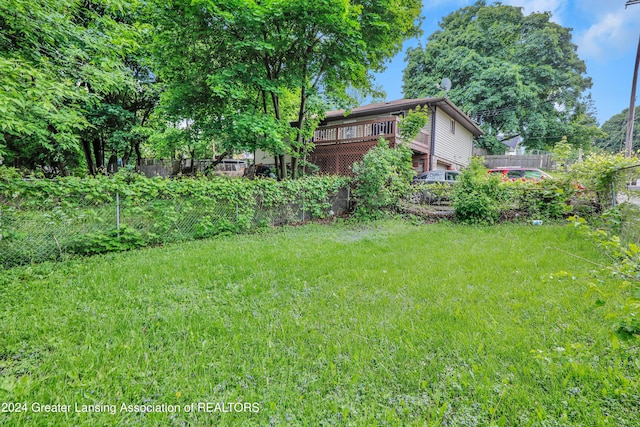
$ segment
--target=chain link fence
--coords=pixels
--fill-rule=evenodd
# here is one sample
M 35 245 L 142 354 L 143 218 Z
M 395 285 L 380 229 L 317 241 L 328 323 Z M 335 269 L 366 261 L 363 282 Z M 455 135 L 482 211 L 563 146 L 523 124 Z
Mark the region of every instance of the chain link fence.
M 634 166 L 623 168 L 620 173 L 625 173 L 628 178 L 624 188 L 614 194 L 614 206 L 618 205 L 620 213 L 620 237 L 624 243 L 633 243 L 640 246 L 640 165 L 634 165 Z
M 194 199 L 186 198 L 161 199 L 143 202 L 137 201 L 117 193 L 111 202 L 97 205 L 89 203 L 80 204 L 58 203 L 44 207 L 36 207 L 16 201 L 0 200 L 0 270 L 24 264 L 62 260 L 74 255 L 87 255 L 204 238 L 227 232 L 243 232 L 262 227 L 277 226 L 302 222 L 347 213 L 350 201 L 350 192 L 348 188 L 343 188 L 331 197 L 319 208 L 317 204 L 308 207 L 303 193 L 289 197 L 286 202 L 278 203 L 265 199 L 260 195 L 248 198 L 241 195 L 233 195 L 221 198 Z

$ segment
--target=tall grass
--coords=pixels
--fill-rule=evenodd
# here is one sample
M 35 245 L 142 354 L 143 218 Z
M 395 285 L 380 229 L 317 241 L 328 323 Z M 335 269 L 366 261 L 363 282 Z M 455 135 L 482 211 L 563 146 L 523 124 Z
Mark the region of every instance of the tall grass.
M 543 426 L 638 425 L 640 356 L 636 346 L 613 339 L 603 310 L 619 301 L 600 301 L 591 291 L 593 263 L 606 263 L 594 245 L 568 227 L 511 225 L 485 228 L 448 225 L 415 226 L 392 222 L 361 226 L 304 226 L 262 235 L 228 237 L 62 263 L 14 269 L 0 275 L 0 402 L 26 402 L 28 412 L 0 414 L 0 425 L 356 425 L 431 426 L 520 425 Z M 188 405 L 195 402 L 254 402 L 260 411 L 173 413 L 120 412 L 120 404 Z M 65 405 L 116 404 L 117 413 L 33 413 L 32 403 Z

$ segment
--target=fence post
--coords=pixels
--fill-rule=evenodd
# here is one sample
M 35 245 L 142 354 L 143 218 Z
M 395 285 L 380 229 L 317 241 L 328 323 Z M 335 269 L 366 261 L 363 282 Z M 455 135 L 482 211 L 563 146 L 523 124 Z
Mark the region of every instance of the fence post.
M 119 193 L 120 192 L 116 191 L 116 223 L 117 237 L 120 238 L 120 204 Z
M 236 193 L 235 202 L 235 220 L 237 224 L 239 217 L 239 204 L 238 199 L 239 201 L 239 197 L 238 193 Z
M 302 197 L 302 222 L 306 221 L 305 220 L 305 194 L 303 190 L 301 197 Z

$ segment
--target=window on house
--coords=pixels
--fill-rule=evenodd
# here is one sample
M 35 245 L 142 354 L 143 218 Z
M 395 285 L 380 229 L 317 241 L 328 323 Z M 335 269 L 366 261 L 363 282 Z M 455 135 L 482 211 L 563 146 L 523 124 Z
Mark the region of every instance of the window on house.
M 450 130 L 452 134 L 455 134 L 456 127 L 456 123 L 455 120 L 452 119 L 450 122 Z

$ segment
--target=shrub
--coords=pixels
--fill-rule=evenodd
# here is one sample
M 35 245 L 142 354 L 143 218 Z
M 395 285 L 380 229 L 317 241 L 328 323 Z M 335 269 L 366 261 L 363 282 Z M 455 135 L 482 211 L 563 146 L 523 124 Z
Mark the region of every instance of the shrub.
M 147 241 L 139 231 L 127 227 L 123 227 L 118 230 L 114 229 L 107 232 L 88 233 L 83 236 L 79 236 L 72 240 L 63 252 L 82 255 L 92 255 L 111 252 L 120 252 L 140 248 L 146 246 Z
M 395 148 L 390 148 L 387 140 L 381 139 L 378 145 L 365 154 L 361 162 L 354 163 L 353 170 L 355 175 L 354 182 L 355 187 L 354 194 L 356 201 L 356 215 L 362 218 L 377 218 L 386 210 L 393 210 L 397 207 L 402 196 L 409 192 L 411 179 L 414 174 L 411 159 L 411 151 L 405 144 L 400 144 Z
M 539 182 L 529 181 L 506 181 L 499 184 L 503 187 L 503 203 L 501 209 L 501 218 L 506 219 L 524 218 L 541 219 L 559 219 L 565 217 L 573 211 L 570 202 L 570 198 L 574 193 L 570 181 L 564 177 L 560 179 L 545 179 Z
M 603 211 L 611 206 L 613 201 L 612 194 L 613 192 L 624 188 L 625 182 L 629 177 L 631 170 L 624 168 L 640 163 L 637 158 L 629 157 L 625 157 L 621 154 L 601 153 L 594 153 L 586 157 L 584 161 L 573 166 L 571 174 L 573 178 L 587 189 L 594 192 L 596 196 L 596 203 L 599 211 Z
M 467 168 L 463 170 L 458 179 L 459 182 L 454 186 L 452 197 L 452 204 L 456 212 L 456 219 L 464 223 L 473 224 L 493 224 L 497 222 L 500 216 L 502 199 L 504 191 L 500 185 L 501 181 L 501 177 L 491 174 L 487 174 L 487 170 L 483 165 L 481 158 L 473 158 Z

